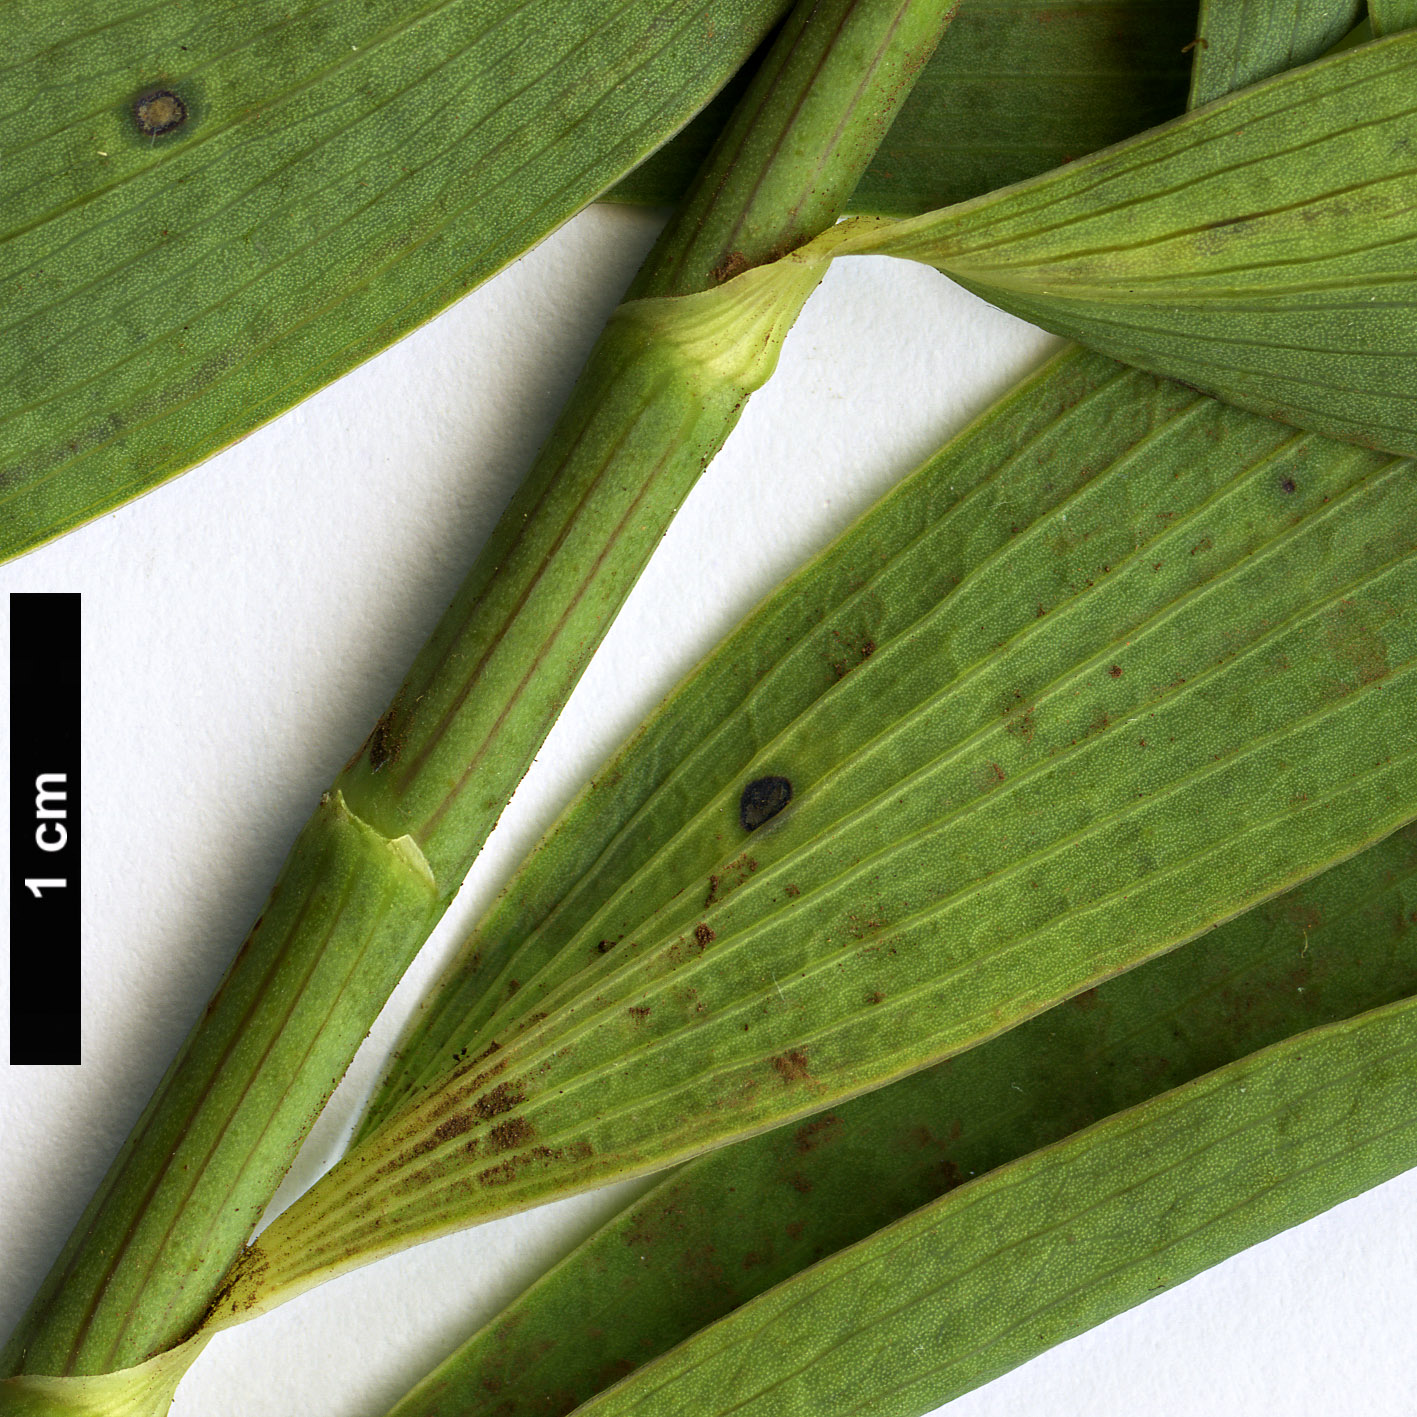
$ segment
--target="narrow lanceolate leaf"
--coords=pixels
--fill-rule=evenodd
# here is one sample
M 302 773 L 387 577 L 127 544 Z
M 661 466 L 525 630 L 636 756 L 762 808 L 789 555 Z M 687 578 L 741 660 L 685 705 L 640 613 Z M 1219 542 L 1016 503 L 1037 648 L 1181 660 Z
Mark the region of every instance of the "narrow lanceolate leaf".
M 1306 1028 L 1326 1023 L 1417 993 L 1417 949 L 1412 946 L 1410 918 L 1417 909 L 1417 827 L 1408 827 L 1316 879 L 1243 915 L 1182 949 L 1140 967 L 962 1056 L 809 1120 L 717 1151 L 680 1169 L 619 1215 L 474 1336 L 393 1409 L 390 1417 L 523 1417 L 565 1411 L 775 1284 L 963 1183 L 1107 1116 Z
M 967 1048 L 1293 884 L 1417 815 L 1417 624 L 1403 611 L 1417 592 L 1417 483 L 1407 462 L 1295 432 L 1096 356 L 1074 355 L 956 441 L 747 624 L 608 771 L 646 794 L 608 850 L 640 854 L 635 873 L 553 944 L 557 913 L 520 948 L 484 934 L 497 982 L 487 997 L 516 1003 L 441 1045 L 467 1054 L 437 1086 L 410 1099 L 263 1234 L 231 1286 L 229 1313 L 271 1302 L 341 1268 L 470 1221 L 677 1160 L 829 1105 Z M 661 834 L 658 813 L 687 824 Z
M 966 1185 L 762 1296 L 580 1409 L 588 1417 L 671 1414 L 801 1417 L 868 1411 L 876 1417 L 914 1417 L 1257 1242 L 1417 1165 L 1417 1000 L 1408 1000 L 1303 1035 L 1228 1066 Z
M 1417 304 L 1417 171 L 1410 153 L 1417 33 L 1409 31 L 1343 52 L 1239 92 L 1142 136 L 1028 183 L 876 233 L 859 247 L 929 262 L 1002 307 L 1122 360 L 1177 378 L 1235 403 L 1314 430 L 1407 455 L 1417 452 L 1417 364 L 1410 336 Z
M 918 80 L 851 199 L 850 211 L 901 216 L 917 215 L 1038 174 L 1172 118 L 1184 108 L 1189 62 L 1186 46 L 1197 34 L 1195 0 L 1090 0 L 1060 7 L 1049 0 L 963 0 L 946 36 Z M 667 205 L 679 200 L 726 118 L 730 105 L 727 94 L 607 194 L 608 200 Z
M 4 7 L 0 121 L 6 195 L 0 210 L 0 270 L 6 336 L 0 344 L 0 557 L 17 554 L 149 488 L 234 440 L 390 343 L 539 240 L 664 141 L 727 80 L 786 7 L 780 0 L 570 0 L 555 5 L 472 1 L 283 4 L 265 0 L 223 7 L 26 1 Z
M 1361 0 L 1280 0 L 1256 6 L 1231 0 L 1201 0 L 1188 107 L 1195 107 L 1306 62 L 1332 47 L 1361 20 L 1364 7 Z
M 1242 572 L 1243 539 L 1218 558 L 1211 525 L 1226 513 L 1205 501 L 1209 485 L 1231 472 L 1250 483 L 1283 525 L 1328 507 L 1307 468 L 1350 466 L 1357 455 L 1323 439 L 1301 436 L 1097 358 L 1074 354 L 960 438 L 756 613 L 602 771 L 514 879 L 450 968 L 400 1047 L 397 1066 L 370 1106 L 369 1128 L 518 1019 L 541 1009 L 541 995 L 635 934 L 695 878 L 716 878 L 715 903 L 778 830 L 745 838 L 736 821 L 737 793 L 757 775 L 784 773 L 804 794 L 804 752 L 822 777 L 860 747 L 899 752 L 892 714 L 922 701 L 935 715 L 916 728 L 928 748 L 938 721 L 950 726 L 940 750 L 991 720 L 983 715 L 950 725 L 954 696 L 987 684 L 999 750 L 1027 758 L 1079 746 L 1172 681 L 1180 692 L 1200 659 L 1139 690 L 1120 658 L 1084 679 L 1083 732 L 1058 742 L 1038 740 L 1040 671 L 1026 668 L 1040 637 L 1073 633 L 1056 627 L 1059 608 L 1085 622 L 1099 603 L 1108 604 L 1119 641 L 1182 587 L 1211 587 L 1216 617 L 1195 645 L 1244 642 L 1258 627 L 1225 587 Z M 911 688 L 876 705 L 886 647 L 906 661 L 916 658 Z M 919 636 L 936 623 L 946 651 L 943 661 L 925 662 Z M 1152 635 L 1183 652 L 1167 608 Z M 996 786 L 1008 765 L 991 747 L 984 776 Z M 1106 642 L 1110 625 L 1100 620 L 1077 643 Z M 871 896 L 855 905 L 859 922 L 877 916 Z M 1242 620 L 1229 630 L 1218 621 L 1232 607 Z M 831 739 L 810 745 L 818 724 L 830 727 Z M 1169 549 L 1146 560 L 1144 549 L 1158 539 Z M 1180 575 L 1174 589 L 1145 579 Z M 1317 552 L 1307 573 L 1325 575 Z M 1128 603 L 1133 584 L 1148 598 Z

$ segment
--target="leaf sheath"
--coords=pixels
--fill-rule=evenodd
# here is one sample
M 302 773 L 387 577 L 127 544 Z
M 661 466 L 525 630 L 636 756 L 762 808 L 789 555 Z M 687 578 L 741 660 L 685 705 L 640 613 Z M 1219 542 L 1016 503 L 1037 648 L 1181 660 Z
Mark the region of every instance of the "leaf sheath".
M 5 1371 L 62 1375 L 128 1368 L 186 1337 L 200 1319 L 218 1282 L 240 1249 L 368 1027 L 441 911 L 438 893 L 415 845 L 381 838 L 332 795 L 303 830 L 266 907 L 193 1032 L 161 1082 L 4 1353 Z

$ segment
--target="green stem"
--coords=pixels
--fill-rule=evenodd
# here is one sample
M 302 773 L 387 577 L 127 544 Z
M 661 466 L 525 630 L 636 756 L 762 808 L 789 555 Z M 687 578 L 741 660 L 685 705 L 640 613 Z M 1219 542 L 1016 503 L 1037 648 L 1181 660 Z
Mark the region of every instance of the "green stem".
M 410 833 L 419 843 L 441 885 L 460 882 L 676 510 L 735 425 L 747 398 L 773 371 L 775 347 L 824 269 L 823 261 L 809 283 L 786 291 L 768 358 L 751 358 L 751 337 L 729 335 L 745 354 L 708 359 L 687 350 L 677 333 L 634 319 L 613 319 L 595 347 L 567 408 L 452 605 L 359 756 L 336 783 L 358 813 L 388 834 Z M 952 8 L 942 0 L 898 0 L 887 6 L 855 0 L 817 0 L 797 6 L 677 216 L 656 245 L 628 294 L 631 302 L 701 292 L 801 245 L 836 220 L 920 67 L 934 49 Z
M 361 1036 L 440 912 L 438 895 L 421 855 L 411 841 L 387 841 L 358 820 L 336 795 L 326 797 L 299 837 L 265 909 L 94 1197 L 6 1351 L 8 1371 L 35 1374 L 101 1373 L 132 1366 L 149 1356 L 143 1349 L 170 1347 L 199 1319 L 241 1239 L 253 1228 L 293 1153 L 292 1137 L 307 1132 L 340 1076 L 326 1062 L 332 1049 L 353 1052 L 348 1040 Z
M 297 842 L 265 912 L 159 1088 L 6 1351 L 0 1372 L 86 1375 L 134 1365 L 184 1338 L 196 1326 L 382 1003 L 445 907 L 684 495 L 732 428 L 749 391 L 770 373 L 774 359 L 712 359 L 661 332 L 640 306 L 614 321 L 594 351 L 569 408 L 390 708 Z M 636 296 L 705 289 L 732 272 L 789 249 L 835 219 L 950 16 L 946 0 L 823 0 L 799 5 L 711 164 L 710 196 L 691 195 L 692 222 L 665 235 Z

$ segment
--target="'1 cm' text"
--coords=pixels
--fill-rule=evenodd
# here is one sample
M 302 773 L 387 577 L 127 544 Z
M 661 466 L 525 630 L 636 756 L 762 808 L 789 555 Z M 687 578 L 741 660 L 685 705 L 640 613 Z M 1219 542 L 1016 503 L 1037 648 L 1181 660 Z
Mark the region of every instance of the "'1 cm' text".
M 35 814 L 37 823 L 34 836 L 37 846 L 46 853 L 60 853 L 68 843 L 68 832 L 65 823 L 67 816 L 67 775 L 63 773 L 39 774 L 36 780 Z M 24 883 L 36 899 L 41 898 L 44 890 L 67 887 L 67 878 L 46 878 L 26 878 Z

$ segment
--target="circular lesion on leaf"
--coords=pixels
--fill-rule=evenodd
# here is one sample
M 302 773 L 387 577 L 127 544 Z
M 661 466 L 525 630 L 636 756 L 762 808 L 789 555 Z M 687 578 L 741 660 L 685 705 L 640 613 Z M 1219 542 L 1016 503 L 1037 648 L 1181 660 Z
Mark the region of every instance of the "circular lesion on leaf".
M 786 778 L 779 776 L 765 776 L 749 782 L 743 790 L 740 800 L 739 811 L 740 823 L 745 831 L 753 831 L 783 810 L 791 800 L 793 795 L 792 783 Z
M 145 136 L 156 137 L 173 131 L 187 121 L 188 111 L 185 101 L 175 92 L 165 89 L 148 91 L 137 98 L 133 106 L 133 116 L 139 131 Z

